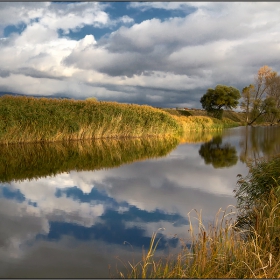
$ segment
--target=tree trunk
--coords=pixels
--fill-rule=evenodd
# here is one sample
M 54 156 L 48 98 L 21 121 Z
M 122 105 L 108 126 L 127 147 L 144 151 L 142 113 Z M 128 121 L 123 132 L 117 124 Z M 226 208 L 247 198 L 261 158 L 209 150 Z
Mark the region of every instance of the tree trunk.
M 257 117 L 256 117 L 249 123 L 248 124 L 248 125 L 252 125 L 261 115 L 265 114 L 265 112 L 260 112 L 262 113 L 259 113 Z

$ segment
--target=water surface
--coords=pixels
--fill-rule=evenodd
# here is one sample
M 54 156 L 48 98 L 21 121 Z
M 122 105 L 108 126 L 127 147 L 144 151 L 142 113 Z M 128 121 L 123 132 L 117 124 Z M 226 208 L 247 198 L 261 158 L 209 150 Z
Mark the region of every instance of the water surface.
M 186 238 L 189 227 L 188 214 L 192 209 L 201 210 L 205 223 L 213 220 L 218 210 L 236 204 L 233 191 L 236 186 L 237 174 L 247 175 L 249 163 L 263 156 L 268 158 L 280 152 L 280 129 L 276 127 L 265 127 L 251 128 L 240 127 L 225 130 L 221 133 L 192 133 L 181 139 L 151 139 L 147 140 L 133 139 L 47 144 L 10 145 L 1 147 L 0 164 L 0 277 L 9 278 L 16 277 L 25 278 L 107 278 L 124 268 L 122 261 L 137 261 L 141 256 L 142 248 L 148 249 L 152 233 L 161 228 L 158 235 L 161 239 L 158 252 L 167 253 L 175 251 L 180 247 L 180 240 Z

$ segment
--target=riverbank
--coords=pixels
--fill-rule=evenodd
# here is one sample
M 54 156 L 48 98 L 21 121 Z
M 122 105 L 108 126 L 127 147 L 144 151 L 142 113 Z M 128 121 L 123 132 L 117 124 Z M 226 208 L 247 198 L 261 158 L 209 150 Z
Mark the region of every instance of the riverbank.
M 0 98 L 0 144 L 14 143 L 37 142 L 50 142 L 67 140 L 133 137 L 147 137 L 154 136 L 158 137 L 175 136 L 180 136 L 186 131 L 193 130 L 216 129 L 221 129 L 227 127 L 237 126 L 237 123 L 226 118 L 222 121 L 212 118 L 204 116 L 176 116 L 155 108 L 146 105 L 126 104 L 122 104 L 115 102 L 100 102 L 93 100 L 84 100 L 55 99 L 24 97 L 4 96 Z
M 162 256 L 161 258 L 155 257 L 157 240 L 156 235 L 152 236 L 150 247 L 147 253 L 143 255 L 142 261 L 131 267 L 127 266 L 127 275 L 121 274 L 119 275 L 126 278 L 225 278 L 280 278 L 280 232 L 279 228 L 280 224 L 280 154 L 269 161 L 261 161 L 251 166 L 249 175 L 238 180 L 236 192 L 237 203 L 237 218 L 232 220 L 232 212 L 218 212 L 217 217 L 221 216 L 210 226 L 203 225 L 203 220 L 200 213 L 196 212 L 196 217 L 190 219 L 189 241 L 182 243 L 182 250 L 176 255 Z

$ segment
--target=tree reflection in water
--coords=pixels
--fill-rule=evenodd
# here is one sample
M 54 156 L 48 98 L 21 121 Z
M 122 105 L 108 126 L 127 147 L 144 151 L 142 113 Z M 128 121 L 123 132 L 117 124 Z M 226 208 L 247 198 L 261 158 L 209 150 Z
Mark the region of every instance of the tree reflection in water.
M 256 163 L 259 158 L 264 158 L 267 160 L 271 159 L 274 155 L 280 153 L 280 131 L 279 127 L 250 127 L 246 126 L 248 127 L 244 127 L 243 138 L 240 142 L 241 151 L 240 156 L 240 161 L 247 164 L 249 166 L 252 161 Z
M 236 164 L 238 160 L 237 152 L 236 151 L 235 147 L 228 143 L 222 143 L 222 137 L 220 136 L 216 136 L 210 141 L 201 145 L 199 152 L 199 154 L 204 160 L 206 165 L 207 164 L 211 164 L 215 168 L 221 168 L 230 167 Z

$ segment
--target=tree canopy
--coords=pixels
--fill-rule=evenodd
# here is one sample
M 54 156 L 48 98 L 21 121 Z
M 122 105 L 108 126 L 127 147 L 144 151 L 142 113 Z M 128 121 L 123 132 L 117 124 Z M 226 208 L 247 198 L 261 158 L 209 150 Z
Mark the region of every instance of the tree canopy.
M 218 85 L 213 89 L 209 88 L 206 93 L 202 97 L 200 101 L 202 105 L 202 106 L 208 113 L 209 114 L 219 119 L 221 119 L 223 114 L 223 108 L 229 109 L 236 108 L 238 104 L 238 100 L 239 100 L 241 96 L 239 90 L 233 87 L 224 85 Z
M 255 78 L 254 84 L 251 84 L 247 87 L 243 88 L 242 94 L 242 98 L 241 107 L 246 114 L 246 123 L 250 125 L 259 120 L 263 121 L 267 121 L 272 123 L 279 120 L 280 114 L 280 76 L 268 66 L 264 65 L 259 69 L 257 74 Z

